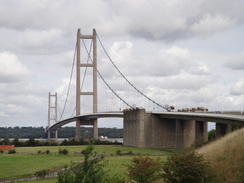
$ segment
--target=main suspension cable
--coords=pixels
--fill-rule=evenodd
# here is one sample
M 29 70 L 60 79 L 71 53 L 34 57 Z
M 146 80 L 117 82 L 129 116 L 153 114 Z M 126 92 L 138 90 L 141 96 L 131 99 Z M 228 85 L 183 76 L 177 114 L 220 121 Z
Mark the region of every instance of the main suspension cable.
M 113 61 L 107 52 L 98 35 L 99 34 L 96 34 L 98 38 L 99 42 L 101 45 L 104 51 L 112 64 L 119 73 L 126 81 L 131 87 L 132 87 L 139 93 L 147 99 L 158 106 L 163 108 L 166 109 L 165 107 L 158 103 L 153 100 L 147 96 L 133 85 L 123 74 L 118 68 Z

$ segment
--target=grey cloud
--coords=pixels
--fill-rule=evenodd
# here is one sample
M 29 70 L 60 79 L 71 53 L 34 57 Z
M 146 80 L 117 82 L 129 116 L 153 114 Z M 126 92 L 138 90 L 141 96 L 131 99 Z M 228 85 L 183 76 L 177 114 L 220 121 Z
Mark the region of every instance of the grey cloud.
M 0 43 L 5 49 L 10 50 L 13 52 L 17 52 L 23 54 L 53 54 L 62 52 L 66 48 L 68 47 L 66 38 L 64 32 L 58 29 L 42 30 L 26 30 L 20 31 L 5 29 L 0 29 L 0 33 L 1 33 L 0 38 L 3 40 L 7 40 L 1 43 Z M 4 37 L 1 36 L 1 35 L 10 34 L 12 38 L 11 39 Z
M 230 93 L 233 95 L 242 95 L 243 97 L 244 93 L 244 78 L 240 78 L 240 79 L 231 85 L 230 89 Z
M 230 68 L 234 70 L 244 70 L 244 54 L 242 54 L 242 55 L 236 58 L 231 59 L 227 61 L 224 65 L 225 66 Z
M 244 19 L 242 12 L 243 1 L 239 0 L 232 1 L 228 0 L 224 1 L 177 1 L 165 1 L 163 4 L 162 1 L 142 1 L 138 2 L 128 1 L 115 1 L 115 2 L 96 0 L 97 1 L 55 1 L 50 5 L 50 1 L 22 1 L 10 0 L 9 2 L 1 1 L 0 12 L 0 25 L 8 29 L 19 30 L 33 29 L 36 30 L 47 30 L 57 28 L 70 33 L 79 27 L 83 29 L 90 29 L 95 28 L 100 29 L 103 35 L 119 35 L 128 34 L 149 39 L 161 39 L 171 41 L 179 39 L 183 39 L 194 36 L 196 34 L 202 35 L 209 34 L 225 30 L 229 28 L 231 23 L 243 24 Z M 205 30 L 201 29 L 202 25 Z M 116 32 L 114 28 L 116 26 Z

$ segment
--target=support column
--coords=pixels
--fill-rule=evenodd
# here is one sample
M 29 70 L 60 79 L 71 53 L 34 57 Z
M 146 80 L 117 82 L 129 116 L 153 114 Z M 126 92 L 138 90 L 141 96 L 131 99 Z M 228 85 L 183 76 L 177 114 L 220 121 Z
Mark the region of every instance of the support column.
M 226 135 L 226 134 L 231 132 L 231 125 L 226 124 L 216 123 L 216 138 L 219 138 L 225 135 Z
M 139 130 L 138 139 L 139 137 L 138 141 L 139 139 L 138 147 L 146 147 L 145 134 L 145 109 L 139 109 L 139 111 L 137 113 L 137 119 L 139 119 L 139 123 L 137 125 L 139 126 Z
M 196 121 L 196 140 L 197 142 L 201 141 L 206 142 L 208 141 L 208 129 L 207 125 L 208 123 L 204 121 Z
M 50 128 L 52 122 L 52 124 L 58 123 L 57 122 L 57 95 L 56 91 L 55 94 L 51 94 L 49 91 L 48 102 L 48 128 Z M 48 141 L 50 141 L 51 137 L 51 132 L 52 131 L 48 130 Z M 56 137 L 58 136 L 56 133 Z
M 56 130 L 55 133 L 55 138 L 57 142 L 58 139 L 58 130 Z
M 161 121 L 162 122 L 164 123 L 164 147 L 167 148 L 177 148 L 176 143 L 177 145 L 176 141 L 177 143 L 176 134 L 176 127 L 177 129 L 176 124 L 177 126 L 176 121 L 175 119 L 170 119 L 162 118 Z
M 195 128 L 196 130 L 195 124 L 196 124 L 195 120 L 184 120 L 184 146 L 182 147 L 186 148 L 191 146 L 195 143 L 196 139 L 196 133 Z
M 141 147 L 146 147 L 145 134 L 145 109 L 139 108 L 135 108 L 131 109 L 128 109 L 124 110 L 124 145 L 128 146 Z
M 76 127 L 75 140 L 78 141 L 80 140 L 81 134 L 80 130 L 81 122 L 78 118 L 76 121 Z
M 97 120 L 94 120 L 93 125 L 93 137 L 94 139 L 98 139 L 98 129 Z
M 175 120 L 176 126 L 176 135 L 175 133 L 176 139 L 176 149 L 183 149 L 184 147 L 184 139 L 185 141 L 184 134 L 184 121 L 180 120 Z
M 96 101 L 98 100 L 97 97 L 97 38 L 96 31 L 97 30 L 93 29 L 93 65 L 94 63 L 93 70 L 93 113 L 97 113 L 98 112 L 97 105 L 98 102 Z M 94 121 L 93 127 L 94 129 L 94 139 L 98 139 L 98 123 L 97 119 L 95 120 Z
M 81 37 L 80 29 L 78 29 L 77 34 L 76 51 L 77 51 L 76 70 L 76 116 L 80 116 L 80 97 L 81 93 L 80 88 L 80 66 L 81 62 L 80 55 L 80 35 Z M 75 140 L 77 141 L 79 140 L 81 135 L 80 132 L 80 126 L 81 124 L 79 119 L 77 117 L 76 122 Z

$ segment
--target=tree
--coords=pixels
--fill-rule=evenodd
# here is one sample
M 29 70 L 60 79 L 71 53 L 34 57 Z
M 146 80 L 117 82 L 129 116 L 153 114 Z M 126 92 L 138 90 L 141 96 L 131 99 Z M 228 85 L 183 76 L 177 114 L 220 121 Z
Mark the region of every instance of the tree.
M 89 144 L 86 149 L 82 152 L 84 156 L 84 161 L 81 163 L 77 164 L 71 163 L 70 167 L 66 166 L 64 171 L 60 172 L 59 173 L 58 179 L 58 183 L 77 183 L 75 182 L 84 183 L 95 183 L 93 182 L 99 183 L 103 183 L 108 182 L 106 174 L 107 172 L 104 171 L 104 167 L 108 164 L 107 163 L 104 159 L 104 155 L 94 152 L 94 146 L 91 144 Z
M 214 177 L 211 171 L 210 172 L 210 167 L 208 163 L 204 161 L 203 157 L 199 155 L 193 151 L 185 151 L 180 153 L 176 153 L 171 156 L 167 158 L 167 162 L 163 165 L 163 172 L 162 176 L 164 179 L 166 183 L 207 183 L 214 182 Z
M 140 183 L 150 183 L 161 178 L 161 172 L 162 170 L 160 160 L 155 160 L 151 158 L 147 157 L 140 156 L 138 157 L 134 157 L 131 162 L 130 164 L 125 164 L 126 168 L 127 166 L 128 173 L 128 177 L 132 180 L 136 181 Z
M 208 141 L 212 141 L 216 139 L 216 131 L 217 130 L 213 129 L 209 131 L 208 134 Z

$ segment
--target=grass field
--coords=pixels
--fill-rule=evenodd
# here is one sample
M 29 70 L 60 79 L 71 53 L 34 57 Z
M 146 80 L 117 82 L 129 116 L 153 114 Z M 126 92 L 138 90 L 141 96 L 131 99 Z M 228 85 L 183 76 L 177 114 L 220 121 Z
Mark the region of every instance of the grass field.
M 69 164 L 73 161 L 83 161 L 83 157 L 80 152 L 86 148 L 86 146 L 46 146 L 44 147 L 19 147 L 14 149 L 18 152 L 12 155 L 5 153 L 0 155 L 0 178 L 7 177 L 11 177 L 20 176 L 26 174 L 33 174 L 38 171 L 45 169 L 53 170 L 54 171 L 59 169 L 63 167 L 64 165 Z M 125 176 L 126 169 L 123 165 L 124 162 L 127 162 L 135 156 L 141 154 L 139 155 L 143 155 L 155 157 L 159 157 L 163 160 L 170 154 L 171 154 L 173 150 L 167 149 L 154 149 L 142 148 L 126 147 L 119 145 L 95 145 L 95 151 L 106 154 L 106 160 L 108 160 L 108 165 L 105 169 L 110 170 L 111 175 L 116 174 L 123 176 Z M 70 153 L 67 155 L 59 155 L 58 152 L 60 148 L 63 149 L 67 149 Z M 46 180 L 43 182 L 56 182 L 56 179 L 51 179 L 50 180 Z M 123 155 L 123 153 L 129 153 L 133 153 L 133 156 Z M 29 183 L 34 182 L 42 182 L 40 179 L 35 181 L 28 181 Z M 46 150 L 50 151 L 49 155 L 45 154 Z M 116 153 L 120 152 L 121 156 L 117 156 Z

